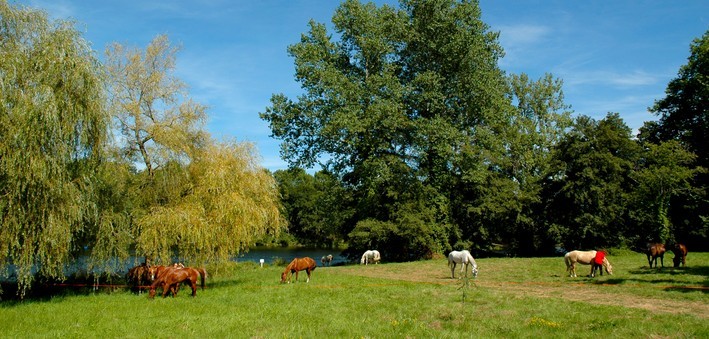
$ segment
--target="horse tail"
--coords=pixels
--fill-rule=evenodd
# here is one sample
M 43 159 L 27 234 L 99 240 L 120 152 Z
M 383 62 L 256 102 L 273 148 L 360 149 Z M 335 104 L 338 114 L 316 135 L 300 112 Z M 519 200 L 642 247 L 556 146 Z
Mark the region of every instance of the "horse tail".
M 571 265 L 570 252 L 567 252 L 564 257 L 564 261 L 566 265 L 567 269 L 566 268 L 567 272 L 571 267 Z
M 206 282 L 207 274 L 207 273 L 205 269 L 203 268 L 199 268 L 196 270 L 200 273 L 201 279 L 201 284 L 202 290 L 204 290 L 206 285 L 205 280 Z

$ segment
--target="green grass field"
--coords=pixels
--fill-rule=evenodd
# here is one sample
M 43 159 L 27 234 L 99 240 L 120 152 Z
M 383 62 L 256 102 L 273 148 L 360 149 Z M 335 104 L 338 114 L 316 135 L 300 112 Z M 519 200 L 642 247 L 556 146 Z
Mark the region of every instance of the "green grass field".
M 284 267 L 273 266 L 261 268 L 251 263 L 243 263 L 219 271 L 208 279 L 208 288 L 197 292 L 197 298 L 190 297 L 189 288 L 183 287 L 177 297 L 149 299 L 146 293 L 139 295 L 126 290 L 96 292 L 68 291 L 44 300 L 0 301 L 0 337 L 50 337 L 73 338 L 115 337 L 160 338 L 192 337 L 285 338 L 356 338 L 565 337 L 583 338 L 610 337 L 634 338 L 638 337 L 709 338 L 709 253 L 689 253 L 687 268 L 650 269 L 643 254 L 629 252 L 608 256 L 614 267 L 614 275 L 587 279 L 589 266 L 579 266 L 579 278 L 567 278 L 562 258 L 501 258 L 479 259 L 480 273 L 475 280 L 451 279 L 445 259 L 406 263 L 388 263 L 366 266 L 318 267 L 309 283 L 304 283 L 304 271 L 297 283 L 281 285 L 277 282 Z M 664 264 L 671 266 L 671 253 Z

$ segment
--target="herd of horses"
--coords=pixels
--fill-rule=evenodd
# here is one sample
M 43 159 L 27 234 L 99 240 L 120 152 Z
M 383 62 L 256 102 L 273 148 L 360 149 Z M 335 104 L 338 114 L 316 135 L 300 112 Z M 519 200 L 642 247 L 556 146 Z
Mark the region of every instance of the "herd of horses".
M 576 277 L 575 264 L 592 265 L 589 277 L 594 277 L 597 269 L 600 269 L 600 274 L 603 275 L 603 268 L 607 273 L 612 274 L 612 266 L 605 256 L 605 252 L 601 251 L 581 251 L 575 250 L 565 254 L 564 260 L 570 277 Z M 680 243 L 675 243 L 669 246 L 661 243 L 647 243 L 645 252 L 648 262 L 650 268 L 657 267 L 657 260 L 659 257 L 662 268 L 664 265 L 664 255 L 668 247 L 675 255 L 673 259 L 674 267 L 686 266 L 687 249 L 685 245 Z
M 204 291 L 206 285 L 207 271 L 203 268 L 186 267 L 179 262 L 169 266 L 157 265 L 151 265 L 147 262 L 130 269 L 126 276 L 128 283 L 139 290 L 149 284 L 149 297 L 154 298 L 157 288 L 161 288 L 163 298 L 172 293 L 173 297 L 177 295 L 181 284 L 189 284 L 192 290 L 192 297 L 196 296 L 197 286 L 198 280 L 201 280 L 201 286 Z
M 204 268 L 185 267 L 181 264 L 175 264 L 168 266 L 144 264 L 131 268 L 127 274 L 127 281 L 133 286 L 139 289 L 149 284 L 149 297 L 154 298 L 157 288 L 161 288 L 163 297 L 169 295 L 176 296 L 181 284 L 188 284 L 192 290 L 192 297 L 196 296 L 197 282 L 201 279 L 201 286 L 204 290 L 207 273 Z M 609 274 L 613 274 L 613 268 L 604 251 L 583 251 L 576 250 L 565 253 L 564 260 L 570 277 L 576 277 L 576 264 L 591 265 L 590 277 L 594 277 L 598 269 L 602 276 L 604 271 Z M 649 266 L 657 268 L 657 259 L 660 258 L 660 263 L 664 268 L 664 255 L 668 247 L 675 255 L 673 261 L 675 267 L 686 266 L 687 249 L 685 245 L 677 243 L 670 246 L 659 243 L 647 243 L 646 253 Z M 448 265 L 451 270 L 451 278 L 455 280 L 455 268 L 460 265 L 460 277 L 468 277 L 468 266 L 474 279 L 478 274 L 478 267 L 475 260 L 468 250 L 452 251 L 448 254 Z M 317 267 L 315 260 L 309 257 L 293 258 L 281 275 L 280 283 L 290 283 L 294 274 L 297 282 L 299 272 L 306 271 L 308 283 L 313 272 Z M 361 257 L 360 264 L 367 265 L 371 263 L 378 264 L 381 260 L 381 253 L 376 250 L 368 250 Z M 321 258 L 322 266 L 329 266 L 334 258 L 331 254 Z

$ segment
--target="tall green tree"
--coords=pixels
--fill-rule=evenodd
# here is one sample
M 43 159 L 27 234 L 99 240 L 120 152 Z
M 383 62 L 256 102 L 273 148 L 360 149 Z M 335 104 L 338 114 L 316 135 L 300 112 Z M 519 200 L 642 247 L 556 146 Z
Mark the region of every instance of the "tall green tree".
M 340 40 L 334 41 L 323 24 L 312 22 L 300 42 L 289 47 L 288 53 L 295 58 L 296 76 L 305 92 L 294 101 L 281 94 L 274 95 L 262 118 L 270 123 L 273 136 L 282 140 L 282 156 L 294 166 L 309 167 L 318 163 L 342 179 L 353 194 L 356 211 L 350 222 L 350 230 L 354 230 L 358 222 L 372 220 L 368 225 L 393 224 L 400 233 L 411 233 L 424 227 L 429 234 L 423 252 L 440 251 L 448 246 L 448 235 L 433 229 L 433 225 L 450 225 L 450 188 L 459 171 L 461 149 L 468 146 L 480 151 L 491 148 L 504 149 L 493 136 L 502 131 L 509 101 L 505 96 L 505 78 L 496 61 L 503 53 L 496 36 L 480 18 L 480 9 L 476 1 L 400 1 L 401 9 L 349 0 L 342 3 L 333 16 L 333 23 Z
M 70 21 L 51 21 L 45 12 L 10 5 L 6 0 L 0 0 L 0 196 L 0 262 L 6 273 L 9 263 L 15 266 L 20 296 L 25 293 L 33 281 L 35 267 L 42 276 L 63 278 L 63 268 L 76 246 L 75 237 L 87 225 L 95 222 L 98 216 L 93 174 L 99 163 L 107 131 L 108 115 L 104 106 L 104 87 L 101 66 L 89 45 Z
M 321 246 L 341 246 L 344 239 L 342 232 L 345 222 L 351 213 L 350 199 L 341 182 L 334 176 L 324 171 L 317 172 L 313 175 L 308 174 L 305 170 L 298 168 L 279 170 L 273 174 L 278 183 L 282 202 L 289 225 L 288 230 L 302 245 Z
M 503 134 L 498 136 L 504 144 L 504 151 L 498 156 L 490 157 L 489 184 L 479 188 L 479 193 L 475 198 L 478 204 L 475 218 L 487 224 L 488 234 L 494 234 L 497 238 L 492 240 L 508 244 L 508 250 L 524 255 L 530 255 L 552 250 L 554 246 L 547 232 L 546 220 L 540 217 L 542 183 L 550 171 L 552 160 L 552 150 L 557 145 L 571 125 L 570 106 L 565 104 L 562 88 L 563 82 L 548 74 L 537 80 L 530 79 L 525 73 L 519 75 L 513 74 L 508 77 L 511 100 L 514 106 Z
M 554 159 L 555 166 L 549 174 L 545 184 L 546 210 L 545 216 L 550 226 L 550 232 L 566 249 L 590 249 L 599 247 L 633 245 L 627 237 L 628 211 L 632 188 L 635 184 L 630 178 L 639 157 L 640 148 L 636 142 L 631 139 L 631 131 L 617 113 L 609 113 L 604 119 L 597 121 L 586 116 L 581 116 L 576 119 L 572 128 L 555 148 Z
M 690 54 L 686 64 L 680 67 L 677 77 L 669 82 L 665 91 L 666 96 L 654 103 L 650 110 L 659 116 L 659 121 L 646 122 L 639 136 L 641 140 L 659 144 L 664 141 L 674 140 L 680 143 L 690 152 L 697 156 L 690 167 L 701 166 L 694 174 L 692 185 L 693 189 L 674 197 L 674 207 L 669 211 L 671 220 L 674 225 L 684 225 L 681 240 L 686 242 L 695 249 L 708 249 L 707 243 L 709 224 L 709 189 L 709 156 L 706 142 L 709 138 L 709 30 L 690 44 Z
M 643 143 L 644 149 L 637 167 L 630 176 L 636 183 L 633 191 L 635 203 L 631 213 L 634 218 L 634 223 L 638 225 L 639 244 L 643 244 L 648 241 L 655 242 L 672 243 L 678 240 L 685 241 L 684 237 L 676 238 L 678 233 L 672 221 L 670 212 L 673 208 L 672 204 L 677 202 L 677 197 L 683 197 L 692 190 L 692 179 L 699 169 L 691 167 L 695 159 L 695 155 L 685 149 L 676 141 L 672 140 L 657 145 L 653 143 Z
M 651 111 L 660 116 L 659 122 L 652 133 L 660 140 L 677 140 L 687 147 L 689 151 L 697 155 L 698 166 L 709 167 L 709 154 L 706 141 L 709 137 L 709 30 L 702 37 L 694 40 L 690 47 L 690 54 L 687 64 L 680 67 L 677 78 L 671 80 L 666 89 L 666 97 L 655 102 Z

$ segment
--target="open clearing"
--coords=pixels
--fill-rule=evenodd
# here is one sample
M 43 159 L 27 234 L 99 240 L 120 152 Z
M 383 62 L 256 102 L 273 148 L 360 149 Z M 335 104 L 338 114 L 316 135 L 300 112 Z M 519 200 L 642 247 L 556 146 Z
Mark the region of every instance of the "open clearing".
M 708 267 L 684 268 L 676 268 L 667 267 L 655 270 L 648 267 L 637 266 L 634 270 L 648 276 L 655 274 L 659 277 L 642 280 L 634 277 L 626 278 L 623 270 L 616 266 L 616 274 L 611 276 L 607 274 L 595 278 L 581 277 L 591 266 L 577 265 L 578 278 L 566 277 L 562 258 L 545 258 L 531 259 L 544 261 L 555 260 L 560 262 L 558 271 L 542 273 L 533 269 L 524 275 L 525 268 L 514 264 L 523 259 L 506 258 L 508 259 L 479 259 L 480 274 L 473 282 L 476 287 L 523 295 L 530 297 L 554 298 L 600 305 L 610 305 L 643 309 L 651 311 L 677 314 L 682 313 L 691 314 L 705 319 L 709 318 L 709 285 L 709 277 L 705 275 L 703 282 L 685 284 L 683 279 L 667 279 L 663 276 L 679 277 L 684 273 L 690 274 L 695 272 L 706 273 Z M 421 262 L 417 265 L 405 264 L 371 265 L 363 269 L 359 267 L 340 267 L 344 274 L 387 279 L 446 285 L 461 285 L 460 279 L 451 279 L 449 269 L 445 268 L 447 261 L 443 259 Z M 700 300 L 683 300 L 670 293 L 701 294 Z M 505 280 L 505 274 L 514 271 L 516 274 Z M 658 294 L 659 291 L 669 292 L 667 295 Z M 456 267 L 456 278 L 460 273 Z M 398 270 L 396 265 L 403 265 Z

